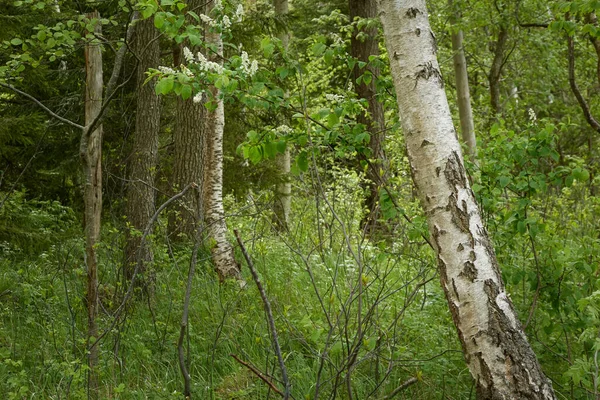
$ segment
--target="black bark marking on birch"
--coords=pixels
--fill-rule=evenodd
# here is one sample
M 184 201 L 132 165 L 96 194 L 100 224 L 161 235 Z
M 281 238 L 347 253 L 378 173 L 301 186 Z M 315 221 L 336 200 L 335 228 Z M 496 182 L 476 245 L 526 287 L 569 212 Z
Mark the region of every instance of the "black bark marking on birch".
M 406 15 L 409 19 L 415 19 L 418 14 L 422 14 L 422 13 L 419 9 L 411 7 L 407 10 Z
M 473 251 L 471 251 L 469 257 L 470 255 L 470 260 L 471 262 L 475 262 L 477 258 L 476 253 Z
M 446 207 L 446 211 L 449 211 L 452 215 L 452 221 L 455 226 L 462 232 L 470 236 L 471 241 L 473 244 L 473 238 L 470 229 L 469 225 L 470 219 L 468 212 L 458 207 L 456 193 L 451 193 L 448 203 Z
M 451 156 L 447 160 L 445 168 L 444 173 L 448 182 L 451 186 L 451 189 L 459 188 L 463 189 L 467 187 L 466 173 L 461 162 L 459 154 L 455 151 L 453 151 Z
M 421 33 L 421 30 L 418 28 L 416 28 L 415 31 L 416 36 L 419 37 Z
M 432 49 L 432 53 L 435 55 L 437 52 L 438 48 L 437 44 L 437 40 L 433 31 L 430 30 L 430 36 Z
M 469 261 L 468 261 L 464 263 L 464 269 L 460 272 L 459 276 L 463 277 L 471 282 L 474 282 L 476 278 L 477 280 L 478 274 L 478 272 L 473 262 Z
M 428 146 L 433 145 L 433 143 L 427 140 L 423 140 L 420 147 L 422 148 Z
M 452 279 L 452 285 L 454 292 L 455 295 L 457 300 L 460 301 L 460 298 L 458 290 L 456 286 L 455 281 L 456 280 Z
M 439 177 L 441 172 L 441 167 L 437 167 L 436 170 L 436 176 Z
M 415 82 L 414 88 L 416 88 L 419 79 L 428 80 L 432 77 L 438 81 L 440 87 L 443 87 L 444 85 L 443 79 L 441 73 L 430 61 L 425 64 L 421 64 L 417 66 L 421 69 L 414 74 Z
M 461 243 L 460 243 L 457 248 L 457 251 L 460 252 L 464 251 L 464 245 Z
M 479 369 L 481 377 L 477 377 L 477 399 L 494 399 L 492 393 L 494 393 L 493 386 L 493 382 L 491 370 L 483 358 L 482 353 L 478 351 L 475 355 L 478 361 L 479 365 Z M 490 386 L 483 387 L 482 382 L 486 384 L 490 383 Z

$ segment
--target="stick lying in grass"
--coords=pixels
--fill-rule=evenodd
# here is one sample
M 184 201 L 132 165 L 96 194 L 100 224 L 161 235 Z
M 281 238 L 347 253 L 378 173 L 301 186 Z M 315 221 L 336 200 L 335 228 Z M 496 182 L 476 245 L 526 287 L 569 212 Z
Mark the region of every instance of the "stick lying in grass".
M 290 384 L 280 347 L 270 304 L 253 264 L 252 260 L 247 251 L 242 241 L 238 231 L 234 230 L 235 235 L 239 245 L 246 260 L 251 273 L 263 301 L 273 342 L 273 346 L 278 359 L 283 381 L 285 388 L 283 395 L 284 400 L 288 400 L 290 396 Z

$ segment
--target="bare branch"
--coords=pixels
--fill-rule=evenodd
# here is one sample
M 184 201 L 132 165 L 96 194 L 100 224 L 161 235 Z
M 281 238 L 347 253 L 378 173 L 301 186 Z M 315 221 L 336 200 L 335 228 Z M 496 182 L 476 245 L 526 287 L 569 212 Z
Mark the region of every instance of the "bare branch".
M 270 380 L 266 377 L 255 367 L 251 364 L 243 361 L 240 359 L 234 354 L 230 354 L 230 356 L 234 358 L 237 362 L 243 365 L 249 369 L 258 377 L 262 380 L 274 391 L 278 394 L 283 397 L 285 397 L 284 393 L 279 390 Z
M 412 377 L 398 387 L 388 395 L 382 399 L 386 400 L 390 399 L 394 397 L 403 390 L 415 383 L 419 381 L 416 377 Z
M 571 89 L 577 100 L 584 114 L 586 120 L 591 127 L 598 132 L 600 132 L 600 123 L 592 116 L 589 105 L 584 98 L 576 82 L 575 71 L 574 39 L 572 35 L 567 37 L 568 47 L 568 66 L 569 82 Z
M 31 95 L 25 92 L 20 90 L 13 86 L 9 84 L 0 82 L 0 86 L 11 90 L 27 98 L 37 104 L 41 108 L 45 111 L 51 116 L 56 119 L 75 128 L 83 130 L 85 126 L 83 126 L 63 117 L 62 117 L 51 110 L 43 104 L 37 99 Z
M 270 303 L 266 295 L 266 293 L 261 283 L 252 261 L 242 241 L 238 231 L 234 230 L 235 235 L 249 268 L 256 285 L 259 291 L 264 305 L 272 338 L 274 349 L 278 359 L 283 381 L 285 387 L 283 396 L 284 400 L 289 399 L 291 386 L 287 374 L 287 372 L 279 343 L 278 338 Z

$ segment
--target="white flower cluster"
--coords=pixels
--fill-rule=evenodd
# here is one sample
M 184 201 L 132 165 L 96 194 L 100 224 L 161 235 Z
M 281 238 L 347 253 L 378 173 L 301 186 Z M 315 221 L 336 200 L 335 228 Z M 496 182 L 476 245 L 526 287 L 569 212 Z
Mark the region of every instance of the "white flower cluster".
M 218 74 L 222 74 L 224 71 L 224 67 L 219 64 L 215 62 L 207 60 L 205 56 L 200 52 L 198 52 L 197 55 L 197 63 L 201 71 L 209 72 L 212 71 Z
M 287 135 L 292 133 L 293 131 L 294 130 L 290 127 L 286 125 L 280 125 L 280 126 L 274 129 L 274 132 L 280 135 Z
M 535 111 L 531 108 L 529 108 L 528 111 L 530 121 L 534 123 L 536 122 L 537 118 Z
M 243 51 L 242 51 L 241 55 L 242 65 L 241 63 L 241 68 L 244 73 L 249 76 L 253 76 L 258 70 L 258 62 L 254 59 L 251 63 L 247 52 Z
M 235 15 L 235 21 L 237 22 L 241 22 L 243 18 L 244 14 L 244 9 L 242 5 L 243 4 L 239 4 L 236 10 Z
M 160 66 L 159 65 L 158 70 L 161 72 L 166 75 L 172 75 L 176 74 L 176 71 L 170 67 Z
M 229 29 L 230 25 L 231 27 L 231 22 L 230 18 L 226 15 L 225 14 L 222 18 L 221 23 L 222 28 L 225 29 Z
M 325 97 L 327 101 L 339 103 L 343 101 L 344 100 L 344 96 L 343 95 L 329 94 L 325 94 Z
M 194 64 L 198 65 L 199 69 L 202 71 L 208 72 L 212 71 L 218 74 L 222 74 L 224 70 L 223 66 L 215 62 L 210 61 L 200 52 L 198 52 L 196 58 L 190 49 L 184 46 L 183 51 L 184 57 L 188 64 Z M 172 74 L 176 72 L 167 67 L 158 67 L 164 73 L 170 73 Z M 189 76 L 193 76 L 193 73 L 186 67 L 182 65 L 182 70 L 185 74 Z M 170 70 L 172 72 L 164 72 L 162 68 L 166 70 Z
M 203 98 L 204 91 L 203 93 L 203 91 L 199 91 L 201 92 L 196 93 L 193 98 L 193 102 L 197 104 L 202 102 Z
M 212 27 L 216 26 L 217 24 L 217 22 L 207 15 L 203 14 L 200 14 L 199 16 L 203 23 L 204 23 Z
M 222 0 L 213 0 L 214 2 L 214 9 L 219 10 L 223 9 Z
M 184 47 L 183 50 L 184 57 L 187 63 L 190 64 L 195 63 L 195 59 L 193 54 L 192 52 L 188 47 Z

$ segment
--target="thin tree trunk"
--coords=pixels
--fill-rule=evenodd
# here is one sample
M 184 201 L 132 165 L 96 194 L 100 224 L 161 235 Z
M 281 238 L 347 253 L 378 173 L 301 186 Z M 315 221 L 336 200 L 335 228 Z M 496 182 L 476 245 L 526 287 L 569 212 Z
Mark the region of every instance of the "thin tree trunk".
M 281 181 L 277 184 L 275 192 L 274 212 L 275 216 L 274 221 L 276 226 L 279 230 L 284 231 L 288 229 L 289 220 L 291 208 L 291 184 L 290 180 L 291 162 L 291 156 L 289 147 L 288 146 L 283 154 L 278 154 L 276 160 L 278 166 Z M 275 12 L 276 16 L 285 16 L 289 13 L 288 0 L 273 0 Z M 285 31 L 278 33 L 278 37 L 281 41 L 287 52 L 289 42 L 289 34 Z
M 231 277 L 241 278 L 239 263 L 235 260 L 233 248 L 227 237 L 227 227 L 222 199 L 223 195 L 223 137 L 225 120 L 224 111 L 224 103 L 219 89 L 214 86 L 210 86 L 212 101 L 217 104 L 214 111 L 207 110 L 206 115 L 204 156 L 202 161 L 204 166 L 203 199 L 204 209 L 210 248 L 215 269 L 221 281 Z M 208 54 L 208 59 L 222 65 L 223 45 L 221 35 L 207 27 L 206 40 L 208 47 L 212 48 L 216 53 Z M 208 15 L 214 6 L 214 1 L 207 6 Z
M 455 76 L 456 81 L 457 101 L 459 112 L 462 138 L 467 147 L 469 157 L 471 162 L 475 162 L 477 154 L 476 141 L 472 111 L 470 100 L 470 96 L 467 67 L 463 44 L 463 34 L 462 30 L 453 30 L 451 35 Z M 458 17 L 452 10 L 453 19 L 453 23 L 456 24 Z M 452 0 L 449 0 L 449 4 L 452 8 Z
M 194 182 L 202 194 L 203 180 L 203 169 L 202 158 L 204 143 L 205 108 L 202 102 L 195 103 L 192 99 L 183 100 L 180 96 L 177 97 L 174 134 L 174 154 L 175 158 L 172 182 L 172 186 L 179 190 Z M 195 238 L 199 224 L 203 219 L 202 205 L 196 194 L 191 192 L 186 195 L 177 208 L 177 213 L 169 216 L 169 231 L 174 237 L 182 234 L 190 238 Z M 204 11 L 204 0 L 190 0 L 187 7 L 199 14 Z M 182 46 L 178 45 L 175 49 L 174 65 L 187 63 L 181 55 Z M 196 23 L 189 16 L 189 23 Z
M 98 285 L 97 270 L 98 266 L 97 262 L 96 245 L 99 239 L 101 224 L 102 196 L 102 171 L 101 162 L 102 154 L 101 150 L 103 130 L 101 125 L 97 125 L 93 132 L 88 132 L 88 128 L 83 129 L 80 147 L 80 154 L 85 182 L 84 194 L 85 244 L 85 258 L 87 270 L 87 291 L 88 329 L 87 336 L 88 350 L 88 397 L 96 400 L 99 396 L 99 388 L 97 368 L 99 353 L 95 339 L 98 335 L 97 321 L 98 303 L 97 289 Z M 101 47 L 99 43 L 88 42 L 85 47 L 86 76 L 85 99 L 85 126 L 88 127 L 99 116 L 102 106 L 103 75 Z M 85 16 L 90 19 L 100 19 L 99 13 L 96 11 Z M 93 32 L 101 36 L 101 25 L 98 21 Z
M 161 99 L 155 93 L 153 84 L 144 84 L 146 77 L 145 72 L 150 68 L 156 68 L 160 60 L 160 53 L 159 40 L 156 40 L 157 32 L 151 18 L 137 22 L 135 49 L 140 60 L 137 69 L 137 90 L 136 123 L 134 141 L 131 155 L 129 181 L 126 197 L 126 217 L 131 229 L 127 231 L 125 253 L 124 276 L 126 282 L 131 281 L 131 276 L 136 265 L 141 236 L 140 235 L 155 211 L 155 200 L 154 181 L 158 158 L 158 137 L 160 129 Z M 152 261 L 153 257 L 151 250 L 146 244 L 139 254 L 143 263 L 140 273 L 146 273 L 146 266 Z M 146 274 L 143 280 L 138 280 L 146 289 L 151 281 Z
M 495 43 L 494 56 L 488 78 L 490 91 L 491 105 L 494 117 L 502 112 L 500 96 L 500 82 L 502 71 L 504 64 L 504 54 L 508 39 L 508 31 L 506 27 L 502 26 L 500 29 L 497 40 Z
M 441 282 L 463 349 L 466 362 L 477 384 L 477 399 L 555 399 L 551 384 L 544 375 L 523 331 L 512 304 L 505 291 L 495 254 L 481 217 L 480 211 L 466 176 L 460 146 L 456 137 L 437 59 L 435 40 L 429 24 L 425 0 L 379 0 L 380 10 L 403 129 L 414 182 L 429 222 L 429 228 L 437 257 Z
M 358 97 L 368 100 L 368 113 L 362 113 L 357 118 L 357 123 L 365 125 L 370 137 L 370 143 L 372 166 L 367 171 L 367 177 L 369 181 L 369 192 L 366 202 L 369 212 L 361 224 L 369 231 L 376 229 L 378 217 L 378 210 L 379 188 L 386 178 L 385 172 L 381 173 L 387 169 L 384 150 L 385 130 L 385 122 L 383 104 L 377 100 L 376 80 L 374 79 L 367 83 L 363 80 L 355 89 Z M 377 35 L 377 28 L 372 28 L 359 30 L 355 28 L 352 34 L 351 41 L 351 55 L 359 61 L 369 63 L 369 57 L 379 55 Z M 376 0 L 349 0 L 349 14 L 352 22 L 356 18 L 377 18 L 377 7 Z M 354 82 L 365 73 L 365 69 L 361 69 L 357 63 L 353 71 L 353 78 Z M 370 66 L 369 70 L 376 78 L 379 74 L 379 70 Z

